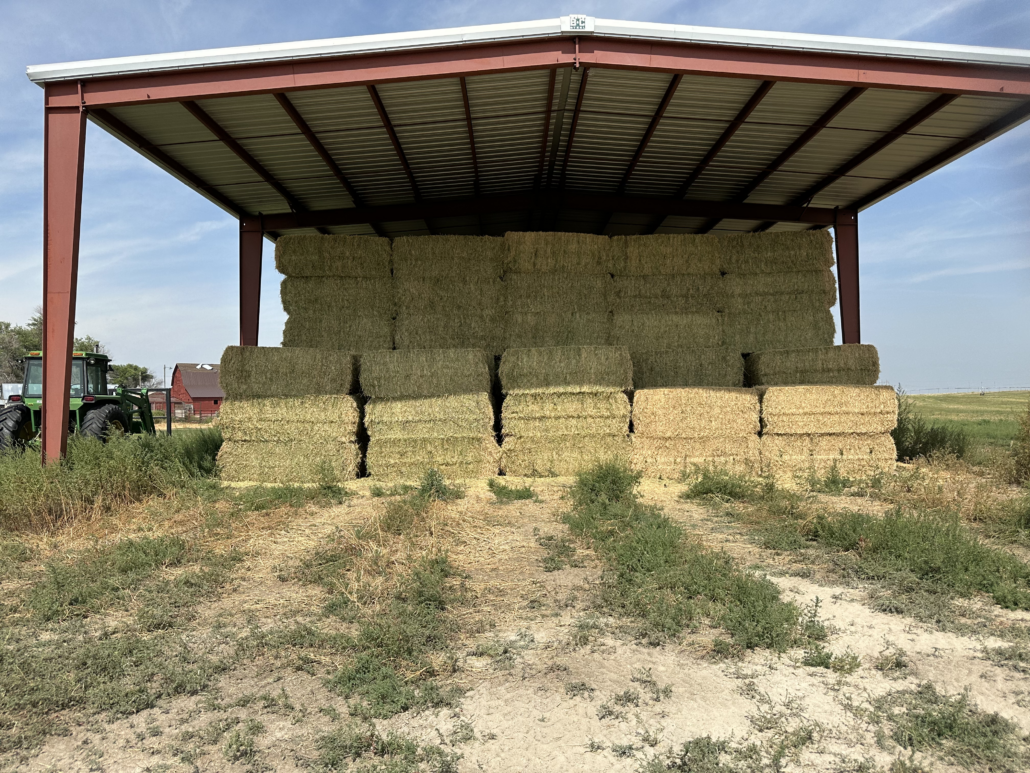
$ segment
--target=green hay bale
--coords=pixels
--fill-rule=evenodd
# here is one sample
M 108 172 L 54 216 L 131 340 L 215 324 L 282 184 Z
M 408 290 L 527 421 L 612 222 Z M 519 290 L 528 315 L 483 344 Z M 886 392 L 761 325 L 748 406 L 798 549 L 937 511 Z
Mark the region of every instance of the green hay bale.
M 482 437 L 493 433 L 494 411 L 489 395 L 484 393 L 423 398 L 391 399 L 372 398 L 365 406 L 365 425 L 371 439 L 473 437 Z
M 836 285 L 832 270 L 788 272 L 772 274 L 729 274 L 724 278 L 725 294 L 725 310 L 731 312 L 760 312 L 831 308 L 836 302 Z
M 219 378 L 221 388 L 229 399 L 277 397 L 296 397 L 308 395 L 337 395 L 357 392 L 357 360 L 353 354 L 323 349 L 230 346 L 225 349 L 221 359 Z
M 826 270 L 834 265 L 832 238 L 829 231 L 810 231 L 766 233 L 720 236 L 722 260 L 720 268 L 725 274 L 770 273 Z
M 435 469 L 448 479 L 466 479 L 492 477 L 497 474 L 499 467 L 500 448 L 492 434 L 476 438 L 438 438 L 370 439 L 366 460 L 368 475 L 374 479 L 383 480 L 415 481 L 422 477 L 428 469 Z
M 389 239 L 377 237 L 336 235 L 283 235 L 276 241 L 275 258 L 277 270 L 284 275 L 297 277 L 328 276 L 356 277 L 390 279 L 391 274 L 391 245 Z
M 502 357 L 499 374 L 503 390 L 507 393 L 518 390 L 602 391 L 606 390 L 621 391 L 632 388 L 632 365 L 628 350 L 621 347 L 579 346 L 574 347 L 517 348 L 507 350 Z
M 503 330 L 505 349 L 521 348 L 585 346 L 606 346 L 611 344 L 611 316 L 607 313 L 576 312 L 572 313 L 556 312 L 526 313 L 511 312 L 505 314 Z
M 621 236 L 612 238 L 615 260 L 614 274 L 629 276 L 668 275 L 704 275 L 719 276 L 722 264 L 722 243 L 720 237 L 711 235 L 656 234 L 641 236 Z
M 247 441 L 280 442 L 305 441 L 323 442 L 328 441 L 355 442 L 361 420 L 359 403 L 352 395 L 331 395 L 282 398 L 260 398 L 229 400 L 224 403 L 219 413 L 219 426 L 226 441 Z
M 549 273 L 545 274 L 508 274 L 504 280 L 504 303 L 507 311 L 517 313 L 547 313 L 559 310 L 563 313 L 576 313 L 589 312 L 607 314 L 611 307 L 614 286 L 609 275 L 577 275 Z
M 504 239 L 499 237 L 445 235 L 399 237 L 393 241 L 393 274 L 396 279 L 471 279 L 475 281 L 482 281 L 501 278 L 507 247 Z
M 265 442 L 225 441 L 218 454 L 218 463 L 222 480 L 232 482 L 252 482 L 275 485 L 311 484 L 324 483 L 329 472 L 329 482 L 342 482 L 356 478 L 360 459 L 360 450 L 356 442 L 318 441 L 305 440 L 290 442 Z
M 298 347 L 322 349 L 335 349 L 360 353 L 375 350 L 392 349 L 394 345 L 394 322 L 391 318 L 355 317 L 338 316 L 328 313 L 314 313 L 301 315 L 295 314 L 287 318 L 283 334 L 283 347 Z
M 509 393 L 505 398 L 502 408 L 502 423 L 504 436 L 577 435 L 623 435 L 629 432 L 630 406 L 628 398 L 621 392 L 596 392 L 578 393 L 556 392 Z
M 847 344 L 846 345 L 799 349 L 772 350 L 753 353 L 746 360 L 746 370 L 749 382 L 753 385 L 797 385 L 801 384 L 832 385 L 874 385 L 880 377 L 880 367 L 878 353 L 873 345 Z
M 725 304 L 725 290 L 722 276 L 717 275 L 673 275 L 615 276 L 613 283 L 614 295 L 612 307 L 615 313 L 645 314 L 650 313 L 689 313 L 722 311 Z
M 572 476 L 598 464 L 611 461 L 629 463 L 631 448 L 629 435 L 572 435 L 506 437 L 501 449 L 501 469 L 506 475 L 528 477 Z
M 459 312 L 484 312 L 498 310 L 503 301 L 504 284 L 498 279 L 484 279 L 465 277 L 456 277 L 452 279 L 395 279 L 397 306 L 400 313 L 433 314 L 445 314 Z
M 756 474 L 761 471 L 760 438 L 756 435 L 746 435 L 731 437 L 674 438 L 654 437 L 645 437 L 634 434 L 632 441 L 631 466 L 646 478 L 659 478 L 679 480 L 684 473 L 690 473 L 697 468 L 716 468 L 739 474 Z
M 692 438 L 758 435 L 760 427 L 760 406 L 758 393 L 752 388 L 692 388 L 643 389 L 634 393 L 633 414 L 634 433 L 642 437 Z
M 723 342 L 722 315 L 710 312 L 696 313 L 666 314 L 614 314 L 613 319 L 613 344 L 628 347 L 631 352 L 666 349 L 717 348 Z
M 612 274 L 614 268 L 612 243 L 608 237 L 588 234 L 543 232 L 509 232 L 504 237 L 507 248 L 504 267 L 505 277 L 510 273 Z
M 339 315 L 349 317 L 368 317 L 386 319 L 393 317 L 396 311 L 394 284 L 388 279 L 373 279 L 342 277 L 286 277 L 281 284 L 280 294 L 283 307 L 288 315 L 306 316 Z
M 415 350 L 402 350 L 369 352 L 362 356 L 360 383 L 365 396 L 376 398 L 398 398 L 431 397 L 461 394 L 490 393 L 492 380 L 492 356 L 480 349 L 449 349 Z
M 480 312 L 463 312 L 455 311 L 450 314 L 414 314 L 401 312 L 395 322 L 395 346 L 400 350 L 433 349 L 481 349 L 493 355 L 502 353 L 504 349 L 503 332 L 500 327 L 501 315 L 497 309 Z
M 835 333 L 835 324 L 830 309 L 752 313 L 727 313 L 723 315 L 723 346 L 745 353 L 776 349 L 825 347 L 832 346 Z
M 636 352 L 632 353 L 634 388 L 691 387 L 742 387 L 744 382 L 744 359 L 738 351 L 727 348 L 692 348 Z

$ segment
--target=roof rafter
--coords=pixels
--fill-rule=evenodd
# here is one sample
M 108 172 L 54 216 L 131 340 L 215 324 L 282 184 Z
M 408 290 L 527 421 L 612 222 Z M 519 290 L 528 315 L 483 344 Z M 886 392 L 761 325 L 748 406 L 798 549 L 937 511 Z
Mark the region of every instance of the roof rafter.
M 580 81 L 576 102 L 574 107 L 572 120 L 566 144 L 559 184 L 559 188 L 564 188 L 567 177 L 568 168 L 576 132 L 581 112 L 590 69 L 585 68 Z
M 473 124 L 467 86 L 465 77 L 461 76 L 459 79 L 469 140 L 469 144 L 473 167 L 473 188 L 476 195 L 480 195 L 480 185 L 478 163 Z M 478 229 L 481 236 L 483 232 L 482 218 L 477 218 Z

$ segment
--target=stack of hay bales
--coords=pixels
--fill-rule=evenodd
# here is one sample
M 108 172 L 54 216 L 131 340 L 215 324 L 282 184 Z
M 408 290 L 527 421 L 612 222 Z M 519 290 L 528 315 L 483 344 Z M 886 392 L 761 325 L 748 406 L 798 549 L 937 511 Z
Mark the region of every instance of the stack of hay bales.
M 227 347 L 221 359 L 220 384 L 226 395 L 219 420 L 224 442 L 217 458 L 223 480 L 288 485 L 350 480 L 357 476 L 360 458 L 357 434 L 360 426 L 360 406 L 352 393 L 357 389 L 356 356 L 339 351 L 298 348 L 234 347 Z
M 880 368 L 877 350 L 873 345 L 847 344 L 839 346 L 764 351 L 748 355 L 746 369 L 749 382 L 752 386 L 791 385 L 874 385 L 879 378 Z
M 499 355 L 503 349 L 502 322 L 502 278 L 505 241 L 499 237 L 437 235 L 399 238 L 393 241 L 393 272 L 397 303 L 395 343 L 397 349 L 475 348 Z
M 751 234 L 723 237 L 721 253 L 724 288 L 724 318 L 723 345 L 743 354 L 776 349 L 824 347 L 833 345 L 835 327 L 830 309 L 837 300 L 833 269 L 832 237 L 824 231 Z
M 612 249 L 609 237 L 586 234 L 509 232 L 504 238 L 506 246 L 504 273 L 504 348 L 526 348 L 591 345 L 609 345 L 611 336 Z
M 824 476 L 836 465 L 838 472 L 845 477 L 859 478 L 893 470 L 896 454 L 891 432 L 897 421 L 897 400 L 895 390 L 889 386 L 785 386 L 765 388 L 762 397 L 762 459 L 765 470 L 781 481 L 789 483 L 796 477 L 813 474 Z
M 626 348 L 582 346 L 541 348 L 508 349 L 502 357 L 500 368 L 501 387 L 505 395 L 501 413 L 504 438 L 502 447 L 501 468 L 507 476 L 572 476 L 592 465 L 610 460 L 628 461 L 630 452 L 629 430 L 630 406 L 625 393 L 632 386 L 632 365 Z
M 354 352 L 393 348 L 393 322 L 395 314 L 394 288 L 391 276 L 391 247 L 389 239 L 375 237 L 327 235 L 284 235 L 276 242 L 276 267 L 285 277 L 281 286 L 281 300 L 288 316 L 283 335 L 283 346 L 332 349 Z
M 757 473 L 760 467 L 760 405 L 757 390 L 741 388 L 671 388 L 637 390 L 634 395 L 633 414 L 633 443 L 632 466 L 647 477 L 677 478 L 697 467 L 715 467 L 738 473 Z
M 742 387 L 744 380 L 744 358 L 737 350 L 726 348 L 707 348 L 648 351 L 638 351 L 632 355 L 634 385 L 635 389 L 678 387 Z
M 499 467 L 499 450 L 493 430 L 493 408 L 490 397 L 492 356 L 479 349 L 429 349 L 373 352 L 363 355 L 361 366 L 361 387 L 369 399 L 365 407 L 365 425 L 369 438 L 366 465 L 369 477 L 387 480 L 416 480 L 428 469 L 436 469 L 445 477 L 463 479 L 496 475 Z

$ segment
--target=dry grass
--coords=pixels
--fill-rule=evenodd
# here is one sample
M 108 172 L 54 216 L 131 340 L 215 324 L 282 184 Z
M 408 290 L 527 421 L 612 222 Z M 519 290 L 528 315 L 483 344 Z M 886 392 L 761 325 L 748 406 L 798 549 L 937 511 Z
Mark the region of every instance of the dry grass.
M 786 311 L 809 308 L 830 308 L 836 303 L 836 283 L 832 272 L 828 269 L 820 271 L 802 271 L 755 274 L 729 274 L 723 278 L 724 290 L 724 306 L 722 310 L 733 312 L 757 312 Z
M 634 388 L 699 387 L 741 387 L 744 382 L 744 359 L 736 350 L 725 348 L 693 348 L 689 349 L 672 349 L 648 351 L 636 351 L 632 353 Z
M 880 368 L 878 353 L 873 345 L 847 344 L 839 346 L 764 351 L 753 353 L 747 358 L 746 367 L 749 382 L 753 385 L 797 385 L 806 384 L 829 385 L 874 385 L 879 378 Z
M 394 280 L 399 313 L 418 315 L 432 315 L 447 314 L 455 311 L 467 314 L 492 312 L 497 313 L 503 300 L 504 283 L 499 279 L 470 276 L 458 276 L 451 278 L 398 278 Z
M 312 276 L 323 277 L 334 276 L 389 279 L 391 267 L 391 244 L 389 239 L 376 237 L 336 235 L 284 235 L 277 240 L 275 253 L 276 269 L 286 276 Z
M 655 437 L 633 434 L 631 466 L 646 478 L 660 478 L 678 480 L 696 468 L 716 467 L 734 473 L 747 475 L 757 473 L 761 467 L 759 439 L 757 435 L 689 437 Z
M 579 346 L 573 347 L 514 348 L 506 351 L 502 358 L 499 373 L 502 388 L 506 393 L 528 390 L 549 390 L 574 392 L 596 390 L 627 390 L 632 388 L 632 363 L 627 349 L 620 347 Z
M 630 405 L 625 393 L 613 392 L 537 392 L 508 394 L 505 398 L 502 408 L 503 432 L 509 436 L 532 436 L 554 434 L 560 435 L 579 434 L 619 435 L 629 433 Z
M 771 435 L 814 434 L 886 433 L 895 427 L 897 420 L 897 398 L 894 388 L 887 386 L 789 386 L 785 387 L 768 387 L 762 391 L 762 419 L 763 433 Z
M 401 310 L 395 322 L 395 344 L 398 349 L 479 349 L 492 354 L 503 353 L 502 315 L 499 307 L 480 310 L 466 310 L 456 307 L 449 313 L 421 314 Z
M 607 314 L 611 308 L 613 292 L 613 283 L 610 276 L 589 274 L 582 275 L 549 273 L 545 274 L 507 274 L 504 279 L 504 304 L 507 312 L 515 314 L 532 314 L 549 313 L 559 310 L 563 313 L 586 313 Z
M 615 313 L 644 314 L 715 312 L 725 310 L 725 283 L 719 275 L 674 274 L 676 275 L 615 276 L 613 284 L 614 296 L 612 308 Z
M 351 353 L 324 349 L 230 346 L 223 352 L 219 374 L 220 386 L 229 399 L 284 397 L 296 397 L 310 395 L 341 395 L 357 391 L 357 360 Z
M 800 476 L 825 476 L 835 469 L 839 476 L 854 479 L 863 479 L 891 472 L 895 466 L 896 452 L 892 438 L 888 433 L 876 434 L 828 434 L 763 435 L 760 442 L 763 470 L 787 486 Z

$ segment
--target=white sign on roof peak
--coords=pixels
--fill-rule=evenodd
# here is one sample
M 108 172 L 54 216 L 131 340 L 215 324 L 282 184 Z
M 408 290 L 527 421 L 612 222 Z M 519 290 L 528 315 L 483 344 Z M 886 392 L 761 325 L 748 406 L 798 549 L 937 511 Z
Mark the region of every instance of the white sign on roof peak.
M 594 32 L 594 17 L 574 14 L 560 17 L 561 29 L 562 33 L 581 33 L 588 34 Z

